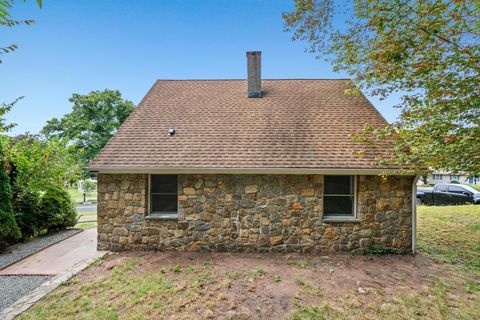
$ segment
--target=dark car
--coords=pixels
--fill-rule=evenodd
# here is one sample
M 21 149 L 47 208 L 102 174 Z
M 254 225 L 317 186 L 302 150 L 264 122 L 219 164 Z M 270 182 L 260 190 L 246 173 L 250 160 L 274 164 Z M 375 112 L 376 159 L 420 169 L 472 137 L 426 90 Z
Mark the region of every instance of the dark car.
M 421 204 L 440 205 L 463 204 L 473 203 L 474 204 L 480 204 L 480 191 L 466 185 L 456 184 L 438 184 L 431 188 L 417 188 L 417 203 Z

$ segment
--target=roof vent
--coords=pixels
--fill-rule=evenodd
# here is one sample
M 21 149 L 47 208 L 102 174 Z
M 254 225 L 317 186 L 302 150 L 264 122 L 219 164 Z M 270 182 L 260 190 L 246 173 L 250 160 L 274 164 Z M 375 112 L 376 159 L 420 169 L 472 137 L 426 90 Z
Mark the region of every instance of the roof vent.
M 175 133 L 175 129 L 174 128 L 170 128 L 168 131 L 168 136 L 173 136 Z

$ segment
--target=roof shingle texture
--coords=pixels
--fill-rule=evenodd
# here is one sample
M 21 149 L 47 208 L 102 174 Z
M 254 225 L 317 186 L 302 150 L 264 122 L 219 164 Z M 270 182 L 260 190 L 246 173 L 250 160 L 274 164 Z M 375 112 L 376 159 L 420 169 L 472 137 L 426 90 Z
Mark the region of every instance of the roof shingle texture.
M 332 168 L 360 169 L 379 168 L 378 159 L 386 150 L 386 144 L 377 142 L 366 150 L 362 157 L 357 153 L 367 146 L 353 141 L 353 135 L 367 124 L 377 126 L 386 125 L 385 120 L 363 95 L 346 95 L 347 80 L 262 80 L 263 98 L 247 98 L 247 80 L 158 80 L 136 109 L 90 165 L 90 170 L 138 168 L 294 168 L 319 169 Z M 176 128 L 174 136 L 168 136 L 168 128 Z

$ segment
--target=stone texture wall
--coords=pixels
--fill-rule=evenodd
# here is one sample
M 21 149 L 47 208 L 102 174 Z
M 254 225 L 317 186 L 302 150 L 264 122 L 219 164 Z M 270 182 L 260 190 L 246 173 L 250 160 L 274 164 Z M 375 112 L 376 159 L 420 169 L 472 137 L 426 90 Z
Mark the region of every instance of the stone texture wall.
M 413 177 L 392 176 L 385 180 L 378 176 L 359 176 L 357 182 L 357 222 L 323 222 L 323 176 L 319 175 L 178 175 L 178 193 L 179 215 L 178 220 L 171 221 L 148 219 L 148 174 L 98 174 L 98 248 L 117 251 L 124 250 L 233 251 L 317 252 L 352 251 L 373 244 L 387 248 L 400 248 L 411 251 L 411 189 Z

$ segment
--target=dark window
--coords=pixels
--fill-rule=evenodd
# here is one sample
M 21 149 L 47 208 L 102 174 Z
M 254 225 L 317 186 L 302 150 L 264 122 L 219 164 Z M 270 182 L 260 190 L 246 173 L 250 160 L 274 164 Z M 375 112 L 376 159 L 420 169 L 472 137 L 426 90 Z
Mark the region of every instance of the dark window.
M 440 186 L 437 186 L 436 190 L 442 192 L 447 192 L 447 186 L 443 185 L 438 185 Z
M 355 190 L 355 176 L 324 176 L 324 216 L 329 217 L 350 217 L 354 216 Z
M 449 186 L 449 192 L 462 194 L 462 193 L 466 192 L 466 190 L 460 187 L 453 186 Z
M 151 175 L 150 186 L 150 210 L 152 214 L 176 214 L 178 209 L 177 184 L 177 175 Z

